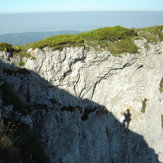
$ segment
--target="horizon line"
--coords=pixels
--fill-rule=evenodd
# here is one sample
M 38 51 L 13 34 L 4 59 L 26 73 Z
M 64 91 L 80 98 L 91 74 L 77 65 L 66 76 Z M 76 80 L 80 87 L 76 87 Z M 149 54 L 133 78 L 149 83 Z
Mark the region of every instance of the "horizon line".
M 80 10 L 82 11 L 78 10 L 80 11 L 39 11 L 33 12 L 35 11 L 27 12 L 3 12 L 1 13 L 0 11 L 0 15 L 11 14 L 32 14 L 47 13 L 66 13 L 81 12 L 163 12 L 163 10 L 85 10 L 87 11 Z
M 31 33 L 35 33 L 50 32 L 57 32 L 70 31 L 85 32 L 92 31 L 100 28 L 111 27 L 115 27 L 116 25 L 112 26 L 108 26 L 98 27 L 94 29 L 86 30 L 75 30 L 71 29 L 67 30 L 44 30 L 40 31 L 42 30 L 36 31 L 30 31 L 18 32 L 14 32 L 8 33 L 0 34 L 0 36 L 7 35 L 18 34 Z M 152 26 L 137 27 L 131 27 L 128 29 L 135 28 L 135 29 L 148 28 L 158 26 L 163 26 L 163 25 L 152 25 L 154 26 L 150 25 Z M 127 28 L 129 27 L 125 27 L 120 25 L 119 26 L 126 28 Z

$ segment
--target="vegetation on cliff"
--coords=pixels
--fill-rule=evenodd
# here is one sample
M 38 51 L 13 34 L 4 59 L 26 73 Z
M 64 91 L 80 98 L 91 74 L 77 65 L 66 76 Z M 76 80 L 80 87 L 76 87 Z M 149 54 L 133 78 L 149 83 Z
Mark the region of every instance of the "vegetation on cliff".
M 108 27 L 102 28 L 88 32 L 82 33 L 78 35 L 80 36 L 85 40 L 87 48 L 88 47 L 90 47 L 97 48 L 95 47 L 104 48 L 108 50 L 113 54 L 118 54 L 126 52 L 132 53 L 136 53 L 138 49 L 136 45 L 134 43 L 132 38 L 135 36 L 137 36 L 137 32 L 133 29 L 130 29 L 119 26 L 114 26 L 116 27 Z
M 11 51 L 13 49 L 11 44 L 3 42 L 1 43 L 0 44 L 0 51 Z
M 39 163 L 37 162 L 44 163 L 48 163 L 49 161 L 47 157 L 46 157 L 42 146 L 40 143 L 38 138 L 30 128 L 26 125 L 15 121 L 16 122 L 11 122 L 7 120 L 7 121 L 2 124 L 0 124 L 0 162 L 7 163 L 16 163 L 20 162 L 27 163 Z
M 138 47 L 134 44 L 134 40 L 145 38 L 148 41 L 146 42 L 155 43 L 159 41 L 163 41 L 163 25 L 161 26 L 156 26 L 152 27 L 135 29 L 133 27 L 132 29 L 121 27 L 122 26 L 108 27 L 100 28 L 92 31 L 81 33 L 76 35 L 68 34 L 54 36 L 46 39 L 29 44 L 22 45 L 14 47 L 11 45 L 7 43 L 0 43 L 0 51 L 4 51 L 13 50 L 14 54 L 14 55 L 18 55 L 21 57 L 29 57 L 29 54 L 26 53 L 27 49 L 32 48 L 34 49 L 37 48 L 43 49 L 44 47 L 48 46 L 52 48 L 52 50 L 61 50 L 65 47 L 85 46 L 88 51 L 91 47 L 97 50 L 105 49 L 109 50 L 112 54 L 116 56 L 123 53 L 137 53 L 138 51 Z
M 44 150 L 42 146 L 39 141 L 39 139 L 35 133 L 25 124 L 21 123 L 18 117 L 22 115 L 26 115 L 25 104 L 18 96 L 19 95 L 15 94 L 12 88 L 8 83 L 4 82 L 4 84 L 0 86 L 0 95 L 2 99 L 2 102 L 3 106 L 13 106 L 13 111 L 10 116 L 9 116 L 2 120 L 0 114 L 0 162 L 7 163 L 11 162 L 12 163 L 16 163 L 20 162 L 27 163 L 36 163 L 40 162 L 41 163 L 46 163 L 50 161 L 48 159 L 44 152 Z
M 32 44 L 31 46 L 33 49 L 38 48 L 42 49 L 43 48 L 47 46 L 50 47 L 52 47 L 53 50 L 59 50 L 57 49 L 61 50 L 65 47 L 67 47 L 74 46 L 72 47 L 79 46 L 83 46 L 84 40 L 80 37 L 78 35 L 74 35 L 67 34 L 63 35 L 60 35 L 51 37 L 44 40 L 39 41 Z
M 138 35 L 139 37 L 137 38 L 141 39 L 143 36 L 148 42 L 152 43 L 155 43 L 159 41 L 163 41 L 163 25 L 161 26 L 156 26 L 152 27 L 144 28 L 137 29 Z

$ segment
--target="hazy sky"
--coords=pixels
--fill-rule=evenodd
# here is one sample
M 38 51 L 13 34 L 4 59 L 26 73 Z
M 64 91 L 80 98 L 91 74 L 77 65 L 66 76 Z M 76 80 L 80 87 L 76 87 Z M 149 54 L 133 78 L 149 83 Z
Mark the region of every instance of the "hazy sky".
M 10 13 L 39 12 L 45 12 L 66 11 L 163 11 L 163 0 L 0 0 L 1 7 L 0 12 L 1 13 Z
M 127 11 L 129 12 L 124 11 L 118 12 L 119 11 L 99 12 L 95 12 L 91 11 L 93 12 L 60 12 L 34 13 L 30 13 L 4 14 L 0 14 L 0 23 L 1 21 L 0 30 L 0 34 L 15 33 L 28 32 L 33 31 L 31 32 L 46 31 L 55 31 L 72 30 L 85 31 L 95 29 L 102 27 L 120 25 L 124 27 L 132 28 L 133 27 L 137 28 L 138 27 L 146 27 L 158 25 L 163 25 L 163 12 L 145 12 L 137 11 L 139 12 Z
M 126 27 L 145 27 L 159 25 L 163 25 L 163 0 L 0 0 L 0 23 L 1 21 L 0 30 L 0 34 L 15 33 L 27 32 L 44 31 L 51 31 L 72 30 L 85 31 L 95 29 L 102 27 L 120 25 Z

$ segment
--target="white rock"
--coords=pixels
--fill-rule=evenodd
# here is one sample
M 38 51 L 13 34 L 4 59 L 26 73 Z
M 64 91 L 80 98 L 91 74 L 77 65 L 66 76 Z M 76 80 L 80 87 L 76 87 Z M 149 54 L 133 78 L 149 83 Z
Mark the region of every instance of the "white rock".
M 136 40 L 135 42 L 140 49 L 141 54 L 131 55 L 127 55 L 120 58 L 112 56 L 108 51 L 97 52 L 92 49 L 91 51 L 85 51 L 83 47 L 69 48 L 64 48 L 63 51 L 53 51 L 47 47 L 43 51 L 36 49 L 30 52 L 36 59 L 34 60 L 28 59 L 24 67 L 33 71 L 29 79 L 22 81 L 18 76 L 11 82 L 18 81 L 15 90 L 24 90 L 20 86 L 26 88 L 26 92 L 30 92 L 30 98 L 31 102 L 38 101 L 43 99 L 47 100 L 52 99 L 57 101 L 57 106 L 68 108 L 69 107 L 75 109 L 72 111 L 48 110 L 47 113 L 44 111 L 33 111 L 36 113 L 32 117 L 34 122 L 38 120 L 41 124 L 34 124 L 34 128 L 41 134 L 42 141 L 46 147 L 46 151 L 50 157 L 52 162 L 58 161 L 69 162 L 124 162 L 130 158 L 130 162 L 152 162 L 156 163 L 154 153 L 158 154 L 159 161 L 163 163 L 163 145 L 163 141 L 162 137 L 163 133 L 161 117 L 163 114 L 163 93 L 159 91 L 160 82 L 163 77 L 163 42 L 154 45 L 150 44 L 145 40 Z M 96 107 L 99 105 L 106 107 L 107 111 L 107 115 L 102 112 L 97 114 L 105 114 L 102 116 L 97 116 L 95 111 L 91 113 L 86 121 L 81 120 L 85 111 L 80 108 Z M 121 126 L 124 121 L 124 114 L 126 110 L 130 110 L 131 120 L 129 124 L 129 136 L 125 136 Z M 141 112 L 143 105 L 143 101 L 146 101 L 144 105 L 146 105 L 145 113 Z M 148 153 L 143 155 L 143 149 Z M 6 77 L 10 82 L 11 76 Z M 151 157 L 149 161 L 147 156 Z M 136 151 L 135 156 L 133 151 Z M 22 85 L 28 85 L 25 87 Z M 141 145 L 143 146 L 141 150 Z

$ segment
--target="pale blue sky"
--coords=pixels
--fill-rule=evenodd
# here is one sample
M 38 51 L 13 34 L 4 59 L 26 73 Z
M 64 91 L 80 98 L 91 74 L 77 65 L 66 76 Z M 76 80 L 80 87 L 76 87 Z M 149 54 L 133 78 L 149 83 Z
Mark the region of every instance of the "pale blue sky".
M 85 31 L 95 29 L 100 27 L 120 25 L 126 27 L 144 27 L 158 25 L 163 25 L 163 0 L 0 0 L 0 20 L 1 24 L 0 29 L 0 34 L 15 33 L 34 31 L 51 31 L 72 30 Z M 152 12 L 157 11 L 159 12 Z
M 14 13 L 41 12 L 45 12 L 66 11 L 163 11 L 163 0 L 0 0 L 1 7 L 0 12 L 1 13 Z

